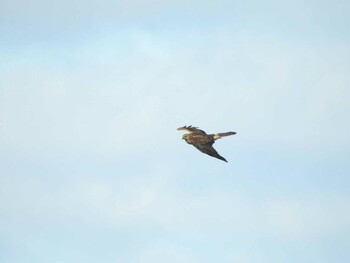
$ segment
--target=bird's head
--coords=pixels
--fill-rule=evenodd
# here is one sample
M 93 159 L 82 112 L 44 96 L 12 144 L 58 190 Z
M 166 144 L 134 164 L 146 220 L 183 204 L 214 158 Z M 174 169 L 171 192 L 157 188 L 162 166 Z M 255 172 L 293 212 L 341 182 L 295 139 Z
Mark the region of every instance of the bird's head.
M 185 139 L 187 143 L 187 139 L 189 134 L 183 134 L 182 138 L 184 141 Z

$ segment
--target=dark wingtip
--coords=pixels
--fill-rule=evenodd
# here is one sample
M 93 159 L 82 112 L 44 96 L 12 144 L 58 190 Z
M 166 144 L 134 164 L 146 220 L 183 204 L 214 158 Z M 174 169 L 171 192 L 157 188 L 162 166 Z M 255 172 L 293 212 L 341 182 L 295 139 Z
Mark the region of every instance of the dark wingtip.
M 224 157 L 220 157 L 222 158 L 218 158 L 223 161 L 228 162 Z

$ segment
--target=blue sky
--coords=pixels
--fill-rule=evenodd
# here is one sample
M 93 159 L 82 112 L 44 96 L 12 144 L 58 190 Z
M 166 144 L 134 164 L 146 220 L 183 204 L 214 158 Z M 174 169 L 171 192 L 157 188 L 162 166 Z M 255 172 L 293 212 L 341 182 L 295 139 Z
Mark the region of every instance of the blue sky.
M 74 262 L 153 262 L 223 262 L 231 263 L 318 262 L 349 262 L 350 230 L 350 173 L 349 72 L 350 64 L 349 5 L 348 1 L 199 1 L 170 1 L 144 0 L 122 1 L 42 1 L 2 0 L 0 4 L 0 175 L 0 261 L 5 263 Z M 237 135 L 217 141 L 215 148 L 230 162 L 226 163 L 201 153 L 181 140 L 182 132 L 176 131 L 177 127 L 193 124 L 209 132 L 237 131 Z

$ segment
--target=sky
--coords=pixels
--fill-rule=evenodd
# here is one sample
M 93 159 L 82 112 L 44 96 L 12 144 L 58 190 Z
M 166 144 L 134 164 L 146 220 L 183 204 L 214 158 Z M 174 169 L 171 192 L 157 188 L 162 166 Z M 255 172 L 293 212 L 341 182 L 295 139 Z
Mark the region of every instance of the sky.
M 350 161 L 350 89 L 350 65 L 349 2 L 344 0 L 327 1 L 321 0 L 266 1 L 152 0 L 76 0 L 47 1 L 0 0 L 0 261 L 6 263 L 75 263 L 79 262 L 126 263 L 210 263 L 350 262 Z M 234 131 L 238 134 L 218 140 L 214 146 L 228 163 L 203 154 L 181 140 L 182 132 L 175 129 L 185 125 L 197 126 L 209 133 Z

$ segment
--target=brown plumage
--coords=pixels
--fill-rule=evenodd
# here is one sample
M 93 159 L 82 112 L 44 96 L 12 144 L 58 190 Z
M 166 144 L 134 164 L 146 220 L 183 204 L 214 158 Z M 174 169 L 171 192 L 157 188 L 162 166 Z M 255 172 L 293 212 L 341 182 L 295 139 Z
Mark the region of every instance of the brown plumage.
M 207 134 L 202 130 L 201 130 L 196 127 L 188 126 L 184 126 L 177 129 L 178 130 L 184 130 L 188 132 L 189 133 L 184 134 L 182 137 L 187 143 L 192 145 L 198 149 L 200 151 L 211 156 L 227 162 L 227 161 L 224 157 L 220 156 L 216 150 L 212 146 L 216 140 L 226 136 L 233 135 L 237 133 L 235 132 L 230 132 L 211 134 Z

